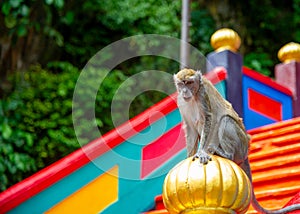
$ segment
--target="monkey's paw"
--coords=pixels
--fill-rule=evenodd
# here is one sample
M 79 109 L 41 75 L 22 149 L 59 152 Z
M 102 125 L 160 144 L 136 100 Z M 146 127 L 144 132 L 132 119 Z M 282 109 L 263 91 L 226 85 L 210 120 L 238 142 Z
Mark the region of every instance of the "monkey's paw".
M 201 153 L 198 153 L 194 155 L 192 160 L 194 161 L 195 159 L 199 159 L 200 163 L 203 164 L 207 164 L 209 160 L 210 162 L 212 159 L 210 155 L 204 152 L 199 152 Z

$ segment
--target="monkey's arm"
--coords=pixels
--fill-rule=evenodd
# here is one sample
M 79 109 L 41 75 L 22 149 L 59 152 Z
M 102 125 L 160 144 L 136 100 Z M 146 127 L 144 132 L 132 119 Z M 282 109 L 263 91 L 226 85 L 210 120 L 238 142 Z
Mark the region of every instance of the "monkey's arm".
M 199 136 L 197 132 L 194 127 L 193 128 L 190 124 L 186 123 L 186 121 L 183 117 L 183 127 L 185 131 L 185 138 L 187 142 L 186 141 L 187 153 L 188 157 L 190 157 L 196 154 L 198 146 Z
M 201 81 L 200 84 L 199 94 L 199 98 L 201 101 L 201 105 L 202 111 L 204 114 L 204 125 L 201 131 L 201 136 L 199 148 L 195 158 L 199 158 L 201 163 L 207 163 L 211 158 L 209 155 L 207 149 L 208 151 L 209 146 L 208 137 L 210 133 L 212 128 L 214 128 L 212 122 L 213 122 L 212 113 L 212 109 L 210 101 L 209 96 L 206 89 L 207 86 L 206 83 Z

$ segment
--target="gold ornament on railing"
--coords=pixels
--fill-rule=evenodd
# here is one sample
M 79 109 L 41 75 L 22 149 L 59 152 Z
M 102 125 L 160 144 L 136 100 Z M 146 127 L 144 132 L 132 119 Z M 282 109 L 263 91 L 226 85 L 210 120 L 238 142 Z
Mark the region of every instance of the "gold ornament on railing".
M 230 50 L 234 52 L 237 52 L 240 47 L 241 43 L 241 39 L 239 35 L 234 30 L 227 28 L 223 28 L 218 30 L 211 36 L 211 44 L 217 53 L 218 52 L 225 50 Z
M 206 165 L 200 164 L 199 160 L 197 159 L 193 162 L 192 157 L 182 161 L 169 171 L 165 179 L 163 187 L 163 201 L 166 208 L 170 214 L 176 214 L 180 213 L 185 214 L 204 214 L 217 213 L 224 214 L 245 213 L 249 207 L 251 196 L 251 184 L 247 176 L 242 169 L 233 162 L 227 159 L 222 158 L 218 156 L 212 156 L 212 161 L 209 161 Z
M 278 58 L 281 62 L 286 63 L 292 62 L 293 61 L 300 62 L 300 45 L 299 43 L 291 42 L 282 47 L 278 52 Z

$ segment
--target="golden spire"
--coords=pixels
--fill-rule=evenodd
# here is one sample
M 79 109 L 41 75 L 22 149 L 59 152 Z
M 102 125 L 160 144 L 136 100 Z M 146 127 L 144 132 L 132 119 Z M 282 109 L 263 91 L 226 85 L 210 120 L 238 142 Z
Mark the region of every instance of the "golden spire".
M 230 50 L 234 52 L 237 52 L 241 44 L 241 40 L 238 34 L 234 30 L 227 28 L 223 28 L 218 30 L 211 36 L 211 44 L 217 53 L 218 52 L 225 50 Z
M 165 179 L 163 187 L 163 201 L 166 208 L 170 214 L 180 213 L 189 214 L 196 213 L 200 214 L 221 213 L 225 214 L 230 213 L 244 213 L 248 210 L 251 198 L 251 184 L 247 176 L 242 169 L 233 162 L 227 159 L 222 158 L 218 156 L 212 156 L 212 161 L 209 161 L 206 165 L 200 164 L 197 158 L 194 162 L 191 157 L 182 161 L 169 171 Z
M 300 62 L 300 44 L 298 43 L 290 42 L 282 47 L 278 52 L 278 57 L 281 62 L 286 63 L 293 61 Z

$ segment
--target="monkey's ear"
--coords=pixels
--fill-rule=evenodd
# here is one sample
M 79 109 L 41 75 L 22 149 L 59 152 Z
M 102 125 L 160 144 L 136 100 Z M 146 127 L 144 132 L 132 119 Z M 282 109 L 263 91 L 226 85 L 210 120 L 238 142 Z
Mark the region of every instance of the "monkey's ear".
M 175 73 L 173 76 L 173 80 L 177 87 L 177 83 L 180 82 L 180 81 Z
M 195 74 L 195 77 L 200 80 L 202 79 L 202 72 L 199 70 L 197 70 Z
M 196 74 L 202 76 L 202 74 L 201 70 L 198 70 L 197 69 Z
M 177 81 L 177 77 L 175 73 L 173 76 L 173 80 L 176 82 Z

